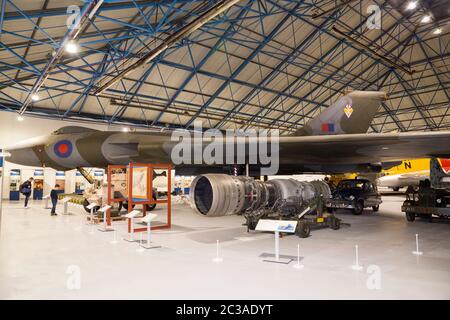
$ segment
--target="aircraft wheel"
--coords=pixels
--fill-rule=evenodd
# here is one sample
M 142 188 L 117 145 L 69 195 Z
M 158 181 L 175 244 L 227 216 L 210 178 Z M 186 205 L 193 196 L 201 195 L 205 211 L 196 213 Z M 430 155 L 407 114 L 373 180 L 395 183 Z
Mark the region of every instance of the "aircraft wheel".
M 146 206 L 146 210 L 148 211 L 150 211 L 154 210 L 157 204 L 155 203 L 151 204 L 147 204 Z M 153 197 L 153 200 L 156 201 L 156 198 Z
M 375 206 L 372 206 L 372 208 L 374 212 L 378 212 L 379 210 L 379 205 Z
M 255 231 L 258 222 L 257 220 L 249 219 L 247 221 L 247 225 L 248 229 L 253 231 L 254 229 Z
M 297 225 L 295 233 L 298 236 L 301 238 L 305 238 L 309 237 L 311 229 L 310 230 L 310 225 L 308 221 L 300 220 Z
M 393 189 L 392 187 L 393 191 L 397 192 L 398 191 L 400 190 L 400 187 L 393 187 Z
M 407 211 L 406 216 L 407 221 L 411 222 L 415 221 L 415 218 L 416 216 L 414 212 L 408 212 Z
M 362 201 L 359 201 L 355 203 L 355 207 L 352 211 L 353 214 L 356 215 L 361 215 L 364 209 L 364 206 Z
M 128 209 L 128 203 L 127 202 L 123 202 L 123 209 L 124 207 L 127 211 Z M 133 208 L 136 206 L 133 204 L 132 207 Z

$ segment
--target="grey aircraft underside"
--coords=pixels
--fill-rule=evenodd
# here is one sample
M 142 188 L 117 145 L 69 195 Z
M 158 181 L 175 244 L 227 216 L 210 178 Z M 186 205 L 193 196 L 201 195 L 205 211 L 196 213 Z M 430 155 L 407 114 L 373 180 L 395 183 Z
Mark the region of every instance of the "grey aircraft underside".
M 370 92 L 354 91 L 342 97 L 293 135 L 279 137 L 279 167 L 278 174 L 286 174 L 304 172 L 358 172 L 379 171 L 381 168 L 405 159 L 432 157 L 450 158 L 450 131 L 366 134 L 368 129 L 385 95 L 383 92 Z M 131 162 L 154 163 L 173 163 L 171 156 L 172 150 L 179 141 L 171 141 L 172 132 L 104 132 L 82 127 L 64 127 L 47 136 L 30 139 L 8 150 L 12 154 L 8 161 L 22 165 L 51 167 L 60 170 L 67 170 L 83 167 L 105 167 L 109 164 L 127 164 Z M 236 162 L 225 164 L 207 164 L 203 161 L 197 164 L 186 163 L 182 164 L 174 164 L 178 175 L 188 174 L 192 175 L 215 172 L 230 172 L 233 168 L 242 167 Z M 251 175 L 259 175 L 260 162 L 249 165 Z M 260 138 L 247 138 L 246 143 L 246 159 L 251 158 L 248 144 Z M 239 144 L 244 138 L 237 138 L 234 143 L 235 154 Z M 203 139 L 203 147 L 210 143 L 212 139 Z M 192 158 L 195 150 L 192 146 Z M 221 141 L 216 137 L 215 142 Z

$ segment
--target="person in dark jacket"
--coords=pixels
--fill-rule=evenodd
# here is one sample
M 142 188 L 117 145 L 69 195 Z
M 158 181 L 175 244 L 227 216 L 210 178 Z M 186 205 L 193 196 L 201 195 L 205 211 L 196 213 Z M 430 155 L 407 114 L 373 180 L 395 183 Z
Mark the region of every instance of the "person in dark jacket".
M 58 199 L 58 191 L 60 187 L 59 183 L 58 185 L 57 183 L 54 188 L 54 189 L 51 190 L 50 196 L 52 203 L 51 217 L 52 216 L 56 216 L 56 207 Z
M 27 210 L 29 208 L 28 206 L 28 202 L 31 195 L 32 187 L 32 183 L 34 179 L 31 176 L 28 180 L 23 183 L 20 187 L 20 191 L 25 197 L 25 201 L 24 206 Z

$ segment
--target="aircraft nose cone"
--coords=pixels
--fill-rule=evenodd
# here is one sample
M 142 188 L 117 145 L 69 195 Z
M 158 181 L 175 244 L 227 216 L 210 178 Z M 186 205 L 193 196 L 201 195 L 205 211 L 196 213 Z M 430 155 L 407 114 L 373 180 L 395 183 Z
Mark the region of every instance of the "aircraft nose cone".
M 42 165 L 39 159 L 31 148 L 21 148 L 23 149 L 8 150 L 8 152 L 12 155 L 4 160 L 17 164 L 28 166 L 34 166 L 38 167 L 42 166 Z

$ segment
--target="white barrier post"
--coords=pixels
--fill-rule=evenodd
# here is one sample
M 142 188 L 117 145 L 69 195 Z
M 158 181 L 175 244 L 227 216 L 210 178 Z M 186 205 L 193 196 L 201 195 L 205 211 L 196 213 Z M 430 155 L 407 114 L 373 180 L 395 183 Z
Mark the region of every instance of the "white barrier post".
M 71 213 L 68 210 L 68 204 L 71 199 L 69 198 L 71 197 L 66 197 L 62 199 L 62 201 L 64 208 L 63 214 L 65 215 L 69 215 Z
M 299 269 L 301 269 L 305 266 L 302 264 L 300 264 L 300 244 L 298 244 L 297 247 L 297 262 L 298 263 L 294 264 L 294 268 Z
M 416 234 L 416 251 L 411 252 L 413 253 L 413 254 L 418 256 L 423 255 L 423 252 L 419 251 L 419 247 L 418 234 Z
M 220 257 L 219 250 L 219 240 L 216 240 L 216 256 L 213 260 L 213 262 L 219 263 L 223 261 L 223 258 Z
M 359 271 L 363 269 L 363 266 L 359 265 L 359 258 L 358 245 L 355 245 L 355 265 L 351 265 L 353 266 L 351 268 L 356 271 Z

